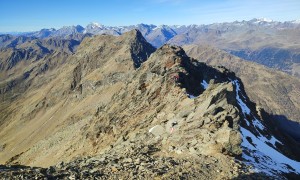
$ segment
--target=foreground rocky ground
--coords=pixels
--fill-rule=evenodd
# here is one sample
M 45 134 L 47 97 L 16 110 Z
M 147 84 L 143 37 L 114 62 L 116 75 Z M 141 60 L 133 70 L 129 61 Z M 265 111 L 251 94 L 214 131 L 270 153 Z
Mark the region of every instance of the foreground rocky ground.
M 226 179 L 243 178 L 248 179 L 254 175 L 249 172 L 248 167 L 244 166 L 232 158 L 227 159 L 210 156 L 196 156 L 198 155 L 168 157 L 160 156 L 156 153 L 160 150 L 151 145 L 134 145 L 119 153 L 113 152 L 113 148 L 110 152 L 110 154 L 105 154 L 93 157 L 78 158 L 69 163 L 59 163 L 55 166 L 51 166 L 48 168 L 29 167 L 17 165 L 4 166 L 0 166 L 0 175 L 1 179 L 83 179 L 206 179 L 210 178 L 215 179 Z M 256 178 L 266 179 L 266 176 L 255 174 Z M 244 177 L 240 177 L 243 173 Z

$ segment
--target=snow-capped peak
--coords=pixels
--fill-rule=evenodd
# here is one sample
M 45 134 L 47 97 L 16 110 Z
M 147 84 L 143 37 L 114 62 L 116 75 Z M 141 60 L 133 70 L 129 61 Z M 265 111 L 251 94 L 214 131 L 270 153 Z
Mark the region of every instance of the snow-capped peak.
M 258 18 L 254 19 L 255 23 L 265 22 L 269 23 L 274 21 L 271 19 L 266 18 L 262 17 L 263 18 Z
M 157 26 L 151 30 L 153 30 L 162 29 L 166 27 L 166 25 L 160 25 L 158 26 Z
M 93 22 L 89 24 L 90 28 L 93 29 L 102 27 L 104 25 L 100 25 L 102 24 L 95 22 Z
M 264 18 L 259 18 L 258 20 L 266 22 L 273 22 L 273 20 L 271 19 L 266 18 L 262 17 Z
M 300 24 L 300 19 L 296 20 L 291 21 L 291 23 L 296 24 Z
M 184 27 L 184 25 L 174 25 L 171 27 L 178 28 Z
M 158 26 L 154 26 L 156 27 L 152 28 L 152 32 L 153 31 L 161 28 Z

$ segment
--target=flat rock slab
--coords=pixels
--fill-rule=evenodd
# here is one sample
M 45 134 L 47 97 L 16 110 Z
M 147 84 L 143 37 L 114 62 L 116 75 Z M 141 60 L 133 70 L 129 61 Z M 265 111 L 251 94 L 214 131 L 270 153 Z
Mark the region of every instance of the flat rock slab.
M 155 126 L 150 129 L 149 128 L 149 132 L 153 134 L 153 135 L 157 137 L 163 135 L 166 131 L 164 130 L 166 129 L 161 126 L 161 125 L 157 125 Z

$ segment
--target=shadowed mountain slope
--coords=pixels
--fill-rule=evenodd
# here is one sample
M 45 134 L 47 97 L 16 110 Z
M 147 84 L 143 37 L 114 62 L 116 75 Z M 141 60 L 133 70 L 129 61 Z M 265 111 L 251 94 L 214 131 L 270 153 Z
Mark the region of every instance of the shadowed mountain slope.
M 287 118 L 295 122 L 300 122 L 300 82 L 298 78 L 267 68 L 258 64 L 245 61 L 237 57 L 231 55 L 221 50 L 205 45 L 189 45 L 183 47 L 189 56 L 193 57 L 199 60 L 199 61 L 207 63 L 211 65 L 222 65 L 234 72 L 239 76 L 245 85 L 245 89 L 250 98 L 259 106 L 263 108 L 270 113 L 274 114 L 273 121 L 285 121 L 284 118 L 280 118 L 282 114 Z M 283 124 L 290 124 L 288 123 L 279 123 L 283 130 L 292 133 L 294 137 L 299 138 L 300 134 L 296 132 L 299 126 L 287 126 Z
M 300 102 L 299 98 L 300 92 L 300 81 L 296 78 L 285 74 L 262 66 L 258 64 L 245 61 L 229 54 L 221 50 L 219 50 L 210 46 L 202 45 L 190 45 L 186 46 L 183 46 L 188 55 L 197 59 L 202 62 L 207 63 L 211 65 L 222 65 L 234 72 L 240 77 L 245 85 L 246 91 L 250 98 L 254 100 L 258 104 L 271 113 L 281 115 L 279 114 L 286 115 L 290 119 L 300 122 L 300 108 Z

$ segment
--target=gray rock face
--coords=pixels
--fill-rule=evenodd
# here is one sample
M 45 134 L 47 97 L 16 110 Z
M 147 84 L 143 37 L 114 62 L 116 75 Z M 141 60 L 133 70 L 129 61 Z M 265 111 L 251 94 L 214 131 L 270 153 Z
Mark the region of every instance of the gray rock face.
M 155 126 L 150 129 L 149 130 L 150 133 L 157 137 L 158 137 L 164 134 L 165 133 L 165 129 L 160 125 L 157 125 Z
M 0 152 L 4 150 L 6 146 L 6 144 L 0 144 Z
M 112 149 L 105 154 L 92 157 L 78 158 L 69 163 L 60 163 L 55 166 L 52 166 L 48 168 L 36 168 L 17 165 L 5 166 L 0 166 L 0 174 L 1 178 L 20 179 L 89 179 L 93 178 L 102 179 L 117 179 L 126 177 L 132 179 L 152 179 L 154 178 L 169 179 L 173 177 L 177 177 L 185 179 L 205 179 L 209 177 L 215 178 L 220 177 L 220 174 L 215 172 L 224 172 L 221 176 L 230 177 L 235 177 L 247 169 L 246 167 L 229 160 L 227 161 L 209 156 L 191 156 L 185 159 L 173 157 L 165 157 L 153 156 L 157 151 L 158 153 L 160 149 L 152 145 L 142 143 L 139 140 L 138 143 L 131 143 L 124 147 L 122 153 L 117 150 Z M 235 167 L 230 171 L 225 170 L 226 166 Z M 211 174 L 212 170 L 216 174 Z
M 82 74 L 82 71 L 80 63 L 79 65 L 77 65 L 73 71 L 73 80 L 71 86 L 71 90 L 73 90 L 78 86 L 80 82 L 82 77 L 81 78 Z

